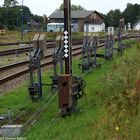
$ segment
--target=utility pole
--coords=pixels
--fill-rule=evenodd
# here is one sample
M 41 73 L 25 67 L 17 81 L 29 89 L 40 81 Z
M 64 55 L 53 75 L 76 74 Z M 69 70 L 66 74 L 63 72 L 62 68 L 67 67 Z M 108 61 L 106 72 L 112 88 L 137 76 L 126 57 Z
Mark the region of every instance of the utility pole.
M 69 0 L 64 0 L 64 50 L 65 66 L 65 73 L 68 74 L 72 74 L 72 55 L 71 44 L 72 46 L 71 39 L 71 1 Z
M 8 29 L 8 6 L 4 7 L 6 8 L 6 29 Z
M 61 74 L 58 76 L 58 80 L 59 100 L 59 107 L 61 111 L 60 113 L 62 117 L 63 116 L 69 115 L 74 112 L 77 111 L 76 105 L 79 98 L 83 96 L 84 92 L 85 83 L 82 79 L 78 77 L 74 77 L 72 74 L 72 51 L 71 34 L 71 0 L 64 0 L 64 38 L 63 36 L 64 42 L 64 51 L 65 69 L 65 74 Z
M 24 28 L 23 30 L 24 18 L 24 13 L 23 4 L 23 0 L 22 1 L 22 21 L 21 34 L 21 41 L 23 41 L 23 32 Z

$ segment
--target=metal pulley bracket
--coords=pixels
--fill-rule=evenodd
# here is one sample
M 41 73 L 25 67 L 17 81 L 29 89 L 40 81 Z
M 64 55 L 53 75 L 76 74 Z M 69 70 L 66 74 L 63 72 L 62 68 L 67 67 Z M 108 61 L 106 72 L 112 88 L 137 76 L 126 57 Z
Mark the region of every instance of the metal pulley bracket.
M 56 47 L 54 48 L 53 61 L 53 76 L 51 76 L 52 82 L 51 86 L 52 84 L 52 89 L 59 87 L 58 86 L 58 74 L 62 74 L 63 72 L 63 60 L 64 56 L 63 55 L 64 51 L 63 53 L 64 48 L 63 47 L 64 43 L 63 40 L 63 36 L 57 36 L 56 39 Z M 59 71 L 60 69 L 60 73 Z
M 44 50 L 46 46 L 46 43 L 45 34 L 35 34 L 33 38 L 32 43 L 34 48 L 34 52 L 33 55 L 30 55 L 29 67 L 30 79 L 30 84 L 28 89 L 29 91 L 29 96 L 30 96 L 32 100 L 36 100 L 42 97 L 42 83 L 41 66 L 41 60 L 44 56 Z M 34 71 L 36 68 L 37 75 L 35 75 Z M 36 77 L 36 78 L 33 77 L 37 76 Z
M 58 83 L 59 87 L 58 91 L 59 99 L 59 107 L 61 111 L 60 114 L 63 116 L 70 115 L 71 113 L 76 111 L 77 110 L 76 106 L 77 104 L 77 100 L 79 99 L 85 94 L 84 89 L 86 85 L 85 81 L 80 77 L 73 76 L 70 74 L 64 74 L 62 75 L 58 75 Z

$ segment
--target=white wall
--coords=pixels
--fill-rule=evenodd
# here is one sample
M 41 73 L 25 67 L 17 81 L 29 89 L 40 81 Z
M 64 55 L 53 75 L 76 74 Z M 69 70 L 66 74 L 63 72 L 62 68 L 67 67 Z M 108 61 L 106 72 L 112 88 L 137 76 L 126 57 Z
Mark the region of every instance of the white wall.
M 100 32 L 105 31 L 105 24 L 104 23 L 102 24 L 85 24 L 84 27 L 84 32 Z
M 134 30 L 140 30 L 140 22 L 138 23 L 137 24 L 133 29 Z

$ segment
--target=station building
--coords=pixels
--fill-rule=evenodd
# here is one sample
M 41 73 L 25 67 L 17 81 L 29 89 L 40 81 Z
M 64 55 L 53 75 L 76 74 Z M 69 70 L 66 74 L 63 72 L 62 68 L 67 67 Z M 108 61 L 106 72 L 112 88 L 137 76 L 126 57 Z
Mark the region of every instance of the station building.
M 77 25 L 77 31 L 80 32 L 100 32 L 105 31 L 105 25 L 103 16 L 98 12 L 96 11 L 79 10 L 72 10 L 71 13 L 71 24 L 73 24 Z M 58 10 L 54 11 L 48 18 L 49 18 L 49 23 L 63 23 L 64 21 L 64 15 L 63 11 Z

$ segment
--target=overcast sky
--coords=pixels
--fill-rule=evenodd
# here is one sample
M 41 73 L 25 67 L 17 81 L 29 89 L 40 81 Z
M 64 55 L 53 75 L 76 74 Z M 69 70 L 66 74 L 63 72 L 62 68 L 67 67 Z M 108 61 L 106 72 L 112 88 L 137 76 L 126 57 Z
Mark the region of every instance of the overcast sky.
M 81 5 L 83 7 L 88 10 L 95 10 L 104 14 L 105 14 L 111 10 L 112 9 L 120 9 L 122 11 L 126 8 L 126 4 L 129 3 L 136 4 L 134 3 L 140 4 L 140 0 L 71 0 L 71 3 L 75 5 Z M 33 14 L 41 15 L 41 16 L 45 14 L 48 16 L 55 10 L 58 8 L 59 8 L 60 4 L 63 3 L 63 0 L 23 0 L 24 1 L 24 5 L 28 6 Z M 3 5 L 4 1 L 5 0 L 0 0 L 0 5 Z M 16 0 L 19 2 L 20 5 L 22 2 L 22 0 Z

